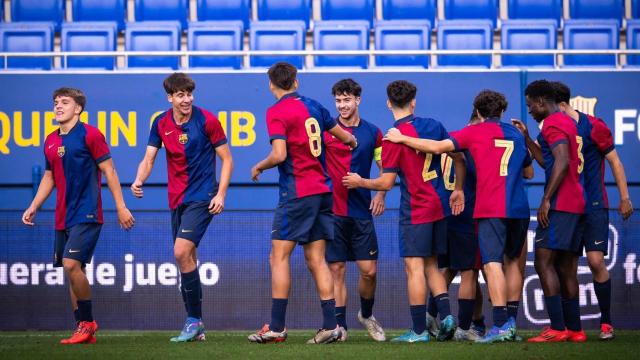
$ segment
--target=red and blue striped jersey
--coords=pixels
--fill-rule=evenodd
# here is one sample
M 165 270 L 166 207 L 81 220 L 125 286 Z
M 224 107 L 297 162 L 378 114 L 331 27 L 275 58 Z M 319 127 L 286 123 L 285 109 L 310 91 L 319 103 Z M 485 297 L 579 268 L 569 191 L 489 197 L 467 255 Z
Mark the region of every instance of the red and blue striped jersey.
M 527 149 L 524 138 L 520 132 L 512 125 L 493 118 L 478 124 L 468 126 L 451 134 L 451 139 L 454 144 L 456 151 L 468 150 L 477 170 L 476 199 L 474 211 L 474 218 L 529 218 L 530 211 L 523 176 L 523 169 L 530 165 L 532 161 Z
M 420 224 L 438 221 L 450 215 L 451 210 L 448 203 L 449 193 L 445 188 L 441 166 L 441 155 L 427 154 L 415 150 L 405 145 L 384 141 L 382 151 L 382 157 L 383 173 L 397 173 L 401 181 L 400 224 Z M 394 126 L 403 134 L 411 137 L 436 140 L 442 140 L 450 138 L 442 123 L 430 118 L 421 118 L 410 115 L 395 122 Z
M 101 197 L 101 173 L 98 164 L 112 157 L 104 137 L 97 128 L 78 121 L 76 125 L 67 134 L 61 135 L 58 129 L 48 135 L 45 141 L 44 147 L 46 170 L 51 170 L 57 192 L 55 218 L 55 230 L 61 230 L 67 229 L 79 223 L 103 223 L 103 215 Z
M 267 110 L 266 118 L 268 133 L 271 141 L 275 139 L 281 139 L 286 141 L 287 155 L 286 160 L 278 165 L 279 174 L 280 200 L 287 200 L 325 193 L 332 192 L 331 181 L 327 173 L 325 158 L 325 152 L 322 133 L 336 126 L 336 122 L 331 117 L 329 111 L 316 101 L 293 92 L 282 97 Z
M 567 144 L 569 148 L 569 167 L 567 173 L 551 199 L 551 209 L 554 210 L 578 214 L 583 214 L 585 210 L 586 194 L 584 188 L 584 176 L 583 172 L 584 160 L 583 148 L 584 140 L 578 133 L 578 127 L 575 121 L 560 111 L 548 116 L 541 125 L 541 131 L 537 138 L 544 157 L 545 176 L 547 184 L 551 176 L 553 167 L 555 160 L 552 153 L 553 148 L 560 144 Z
M 176 209 L 180 204 L 198 201 L 207 201 L 216 195 L 218 186 L 216 175 L 216 159 L 215 148 L 228 143 L 221 125 L 216 116 L 206 110 L 194 106 L 190 120 L 181 125 L 177 125 L 173 117 L 172 109 L 158 115 L 153 121 L 147 145 L 160 148 L 164 145 L 166 153 L 168 180 L 168 196 L 170 209 Z
M 361 118 L 359 124 L 354 127 L 346 127 L 338 120 L 337 122 L 342 128 L 356 137 L 358 141 L 358 147 L 353 150 L 328 132 L 324 132 L 324 141 L 327 150 L 326 157 L 328 172 L 333 184 L 333 213 L 340 216 L 367 219 L 372 218 L 369 208 L 371 201 L 371 191 L 361 188 L 349 190 L 342 183 L 342 178 L 349 172 L 357 173 L 364 178 L 370 178 L 371 165 L 374 160 L 380 160 L 380 153 L 382 145 L 382 134 L 379 128 Z

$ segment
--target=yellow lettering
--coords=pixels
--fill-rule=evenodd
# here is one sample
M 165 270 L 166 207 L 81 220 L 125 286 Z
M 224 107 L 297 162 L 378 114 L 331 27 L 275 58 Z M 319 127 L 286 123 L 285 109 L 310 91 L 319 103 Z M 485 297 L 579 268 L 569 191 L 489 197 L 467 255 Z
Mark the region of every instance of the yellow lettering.
M 58 129 L 58 126 L 56 121 L 55 120 L 55 113 L 52 111 L 46 111 L 44 114 L 44 132 L 45 138 L 50 134 Z
M 0 112 L 0 134 L 1 132 L 0 139 L 0 153 L 9 155 L 10 151 L 7 145 L 9 141 L 10 133 L 10 121 L 8 116 L 4 112 Z
M 106 137 L 107 133 L 107 127 L 106 123 L 107 119 L 107 112 L 105 111 L 98 111 L 97 114 L 97 124 L 96 124 L 99 131 Z
M 31 113 L 31 136 L 28 140 L 23 137 L 23 121 L 22 112 L 16 111 L 13 116 L 14 124 L 14 140 L 16 144 L 21 147 L 36 146 L 40 146 L 40 113 L 35 111 Z
M 112 146 L 119 146 L 119 137 L 118 131 L 120 131 L 124 136 L 129 146 L 136 146 L 136 112 L 128 112 L 128 120 L 126 124 L 123 119 L 119 113 L 115 111 L 110 111 L 110 142 Z
M 79 119 L 79 121 L 82 122 L 86 124 L 88 124 L 89 116 L 87 112 L 85 111 L 84 111 L 80 114 Z
M 226 136 L 227 134 L 227 112 L 225 111 L 220 111 L 218 114 L 218 119 L 221 124 L 223 130 Z
M 254 129 L 255 125 L 255 119 L 254 115 L 250 112 L 244 111 L 232 111 L 232 127 L 231 146 L 250 146 L 254 144 L 256 139 L 256 134 Z M 241 138 L 240 134 L 247 134 Z M 246 120 L 242 124 L 241 120 Z

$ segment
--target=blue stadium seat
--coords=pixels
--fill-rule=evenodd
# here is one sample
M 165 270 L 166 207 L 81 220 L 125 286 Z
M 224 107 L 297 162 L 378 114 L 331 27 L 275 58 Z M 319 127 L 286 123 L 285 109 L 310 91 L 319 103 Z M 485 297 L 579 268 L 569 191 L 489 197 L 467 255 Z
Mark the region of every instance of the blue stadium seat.
M 54 31 L 53 24 L 48 22 L 44 23 L 4 23 L 0 24 L 0 52 L 49 52 L 53 50 L 53 45 Z M 6 65 L 4 58 L 1 59 L 2 67 L 13 68 L 24 68 L 50 70 L 52 66 L 52 58 L 42 57 L 14 57 L 7 60 Z
M 197 17 L 198 21 L 220 21 L 239 20 L 243 22 L 243 29 L 248 28 L 251 15 L 251 0 L 228 0 L 224 1 L 216 0 L 197 0 Z
M 531 20 L 538 19 L 553 19 L 556 23 L 556 28 L 561 26 L 563 0 L 508 0 L 508 19 L 527 19 Z
M 242 50 L 243 34 L 243 25 L 242 21 L 209 21 L 205 22 L 191 22 L 187 34 L 187 40 L 188 50 L 205 51 Z M 189 67 L 193 68 L 200 67 L 220 67 L 240 69 L 242 64 L 242 56 L 190 56 L 189 61 Z
M 135 17 L 136 21 L 180 21 L 182 28 L 187 28 L 188 8 L 188 0 L 135 0 Z
M 311 11 L 311 0 L 257 0 L 258 20 L 262 21 L 283 20 L 299 20 L 304 21 L 307 27 L 309 26 L 310 15 Z
M 306 27 L 304 21 L 262 21 L 258 22 L 252 22 L 250 26 L 250 48 L 253 50 L 278 50 L 282 51 L 289 50 L 304 50 L 305 46 Z M 282 61 L 288 62 L 300 69 L 304 66 L 304 56 L 278 55 L 280 56 L 251 56 L 250 63 L 252 67 L 268 67 L 277 62 Z
M 429 21 L 410 21 L 404 20 L 402 21 L 377 21 L 375 29 L 375 48 L 378 50 L 429 50 L 430 46 L 430 39 L 431 29 Z M 429 56 L 405 55 L 397 56 L 376 56 L 376 66 L 417 66 L 427 68 L 429 64 Z
M 116 22 L 118 26 L 118 30 L 124 29 L 125 11 L 125 0 L 74 0 L 73 2 L 72 13 L 73 21 L 88 21 L 92 22 L 97 21 L 103 21 Z
M 444 0 L 444 5 L 445 19 L 448 20 L 483 19 L 487 19 L 491 21 L 493 27 L 496 27 L 496 22 L 498 10 L 498 0 Z
M 624 0 L 569 0 L 570 19 L 616 19 L 619 28 L 621 26 L 623 15 L 624 17 Z
M 353 21 L 320 21 L 315 23 L 314 30 L 314 49 L 319 50 L 367 50 L 369 46 L 369 22 L 355 20 Z M 314 63 L 316 67 L 329 66 L 353 67 L 368 68 L 368 56 L 352 56 L 330 55 L 314 56 Z
M 372 21 L 374 17 L 374 8 L 375 0 L 321 0 L 321 14 L 322 20 L 365 20 L 369 22 L 369 26 L 372 26 Z
M 634 19 L 640 19 L 640 0 L 631 0 L 631 18 Z
M 439 22 L 437 30 L 437 39 L 438 49 L 443 50 L 491 50 L 493 46 L 492 34 L 493 36 L 493 27 L 490 20 L 445 20 Z M 491 68 L 491 55 L 438 55 L 438 66 L 482 67 L 487 68 Z
M 552 49 L 557 49 L 557 28 L 555 20 L 507 20 L 503 22 L 501 32 L 501 45 L 502 49 L 513 50 Z M 502 66 L 516 66 L 521 67 L 544 66 L 554 66 L 554 55 L 502 55 Z
M 180 38 L 181 30 L 180 23 L 175 21 L 161 21 L 156 22 L 135 22 L 127 23 L 125 31 L 125 49 L 128 51 L 176 51 L 180 49 Z M 178 56 L 130 56 L 127 64 L 129 68 L 136 67 L 160 67 L 176 69 L 179 67 L 180 60 Z
M 11 0 L 11 18 L 12 22 L 53 22 L 57 32 L 64 17 L 64 0 Z
M 390 20 L 413 19 L 427 20 L 432 24 L 434 24 L 437 0 L 382 0 L 382 18 L 385 20 Z
M 74 22 L 63 24 L 61 32 L 61 51 L 116 51 L 117 25 L 115 22 Z M 67 57 L 66 68 L 97 68 L 109 70 L 113 70 L 115 61 L 115 57 L 111 56 L 107 57 L 90 56 L 76 57 Z
M 640 20 L 637 19 L 633 20 L 627 20 L 627 33 L 626 37 L 627 41 L 627 49 L 640 50 Z M 640 55 L 627 55 L 627 66 L 640 66 Z
M 617 20 L 566 20 L 564 30 L 564 49 L 618 49 L 619 39 L 619 33 Z M 564 66 L 616 66 L 616 55 L 564 55 Z

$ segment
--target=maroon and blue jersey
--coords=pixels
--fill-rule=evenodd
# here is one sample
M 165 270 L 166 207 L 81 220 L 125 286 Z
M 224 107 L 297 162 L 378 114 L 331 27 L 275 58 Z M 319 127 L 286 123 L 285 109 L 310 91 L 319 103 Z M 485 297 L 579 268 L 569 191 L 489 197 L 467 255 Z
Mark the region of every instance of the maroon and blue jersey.
M 584 142 L 583 153 L 584 151 L 584 173 L 585 189 L 587 197 L 586 207 L 585 211 L 590 212 L 596 209 L 608 209 L 608 199 L 604 181 L 605 169 L 604 160 L 606 155 L 615 149 L 613 138 L 610 129 L 603 120 L 580 112 L 578 112 L 579 116 L 578 125 L 578 131 L 582 137 Z
M 287 155 L 286 160 L 278 165 L 279 174 L 280 200 L 287 200 L 325 193 L 332 192 L 331 181 L 327 173 L 323 140 L 323 132 L 336 126 L 336 122 L 331 116 L 328 110 L 316 101 L 293 92 L 282 97 L 272 106 L 267 111 L 266 117 L 268 133 L 271 141 L 275 139 L 281 139 L 286 141 Z
M 527 149 L 524 138 L 520 132 L 511 124 L 505 123 L 496 118 L 492 118 L 478 124 L 468 126 L 450 135 L 456 151 L 467 150 L 474 162 L 477 170 L 476 197 L 474 212 L 474 218 L 529 218 L 529 206 L 523 176 L 523 169 L 530 165 L 532 161 Z
M 173 109 L 160 114 L 154 119 L 150 132 L 148 145 L 153 147 L 160 148 L 164 145 L 166 152 L 168 180 L 168 195 L 170 209 L 176 209 L 180 204 L 198 201 L 208 201 L 216 195 L 218 186 L 216 175 L 216 159 L 215 148 L 227 143 L 221 124 L 215 115 L 203 109 L 194 106 L 190 120 L 178 126 L 173 118 Z
M 451 211 L 448 203 L 449 193 L 445 187 L 441 166 L 441 155 L 427 154 L 415 150 L 405 145 L 384 141 L 382 151 L 382 157 L 383 173 L 396 173 L 400 176 L 401 184 L 400 224 L 419 224 L 435 222 L 449 216 Z M 442 140 L 450 138 L 447 131 L 440 122 L 430 118 L 421 118 L 410 115 L 395 122 L 394 126 L 403 134 L 411 137 L 435 140 Z
M 458 233 L 470 233 L 475 234 L 475 223 L 473 219 L 473 215 L 476 198 L 476 186 L 477 180 L 475 164 L 468 150 L 464 150 L 466 173 L 463 189 L 465 198 L 465 207 L 462 213 L 456 216 L 452 215 L 448 217 L 447 224 L 448 229 Z M 445 181 L 445 187 L 450 191 L 455 190 L 455 170 L 453 164 L 453 159 L 444 153 L 442 156 L 442 170 Z M 453 136 L 456 132 L 451 132 L 449 136 Z
M 66 134 L 62 135 L 58 129 L 48 135 L 45 141 L 44 146 L 46 169 L 52 172 L 54 182 L 57 192 L 55 218 L 55 230 L 64 230 L 81 223 L 103 223 L 103 215 L 101 197 L 101 172 L 97 165 L 111 157 L 104 135 L 96 128 L 78 121 L 76 125 Z
M 371 201 L 371 191 L 361 188 L 349 190 L 342 183 L 342 178 L 349 172 L 357 173 L 364 178 L 370 178 L 370 173 L 372 161 L 380 159 L 382 143 L 382 134 L 379 128 L 361 118 L 359 124 L 354 127 L 348 127 L 337 121 L 344 130 L 354 135 L 358 141 L 358 147 L 353 150 L 328 132 L 324 132 L 324 141 L 327 150 L 326 157 L 328 172 L 333 184 L 333 211 L 335 215 L 358 218 L 368 219 L 372 217 L 369 208 Z
M 578 132 L 578 127 L 575 121 L 560 111 L 548 116 L 541 124 L 541 130 L 537 139 L 542 151 L 544 159 L 545 177 L 548 185 L 555 160 L 552 153 L 554 147 L 561 144 L 567 144 L 569 149 L 569 167 L 566 175 L 553 195 L 550 202 L 552 210 L 567 212 L 577 214 L 583 214 L 585 210 L 586 194 L 584 190 L 584 178 L 583 174 L 584 160 L 583 148 L 584 140 Z

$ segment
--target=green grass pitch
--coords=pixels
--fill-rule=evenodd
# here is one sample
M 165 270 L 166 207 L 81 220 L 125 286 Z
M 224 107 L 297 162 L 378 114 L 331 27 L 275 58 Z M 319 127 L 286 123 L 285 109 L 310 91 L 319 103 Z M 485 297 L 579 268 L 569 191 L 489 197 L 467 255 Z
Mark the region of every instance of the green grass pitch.
M 375 343 L 361 330 L 350 330 L 348 342 L 325 345 L 306 345 L 305 341 L 313 335 L 313 331 L 291 331 L 286 343 L 261 345 L 248 343 L 246 337 L 251 331 L 208 331 L 206 342 L 174 344 L 168 341 L 176 332 L 144 331 L 105 331 L 98 332 L 97 344 L 93 345 L 62 346 L 57 343 L 61 338 L 69 336 L 70 332 L 46 332 L 38 331 L 16 332 L 0 332 L 0 359 L 90 359 L 94 358 L 117 359 L 189 359 L 193 358 L 204 359 L 343 359 L 473 359 L 477 360 L 492 359 L 548 359 L 552 358 L 573 359 L 637 359 L 640 352 L 640 331 L 617 331 L 614 341 L 604 342 L 597 340 L 597 333 L 593 331 L 588 332 L 589 340 L 585 343 L 529 344 L 525 342 L 484 345 L 467 343 L 446 342 L 442 343 L 434 341 L 424 344 Z M 387 332 L 388 338 L 399 335 L 401 330 Z M 534 332 L 520 332 L 525 338 L 534 335 Z

